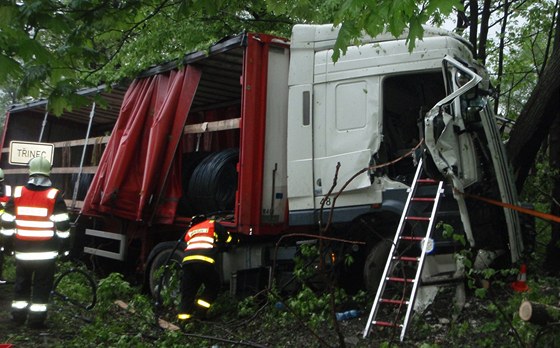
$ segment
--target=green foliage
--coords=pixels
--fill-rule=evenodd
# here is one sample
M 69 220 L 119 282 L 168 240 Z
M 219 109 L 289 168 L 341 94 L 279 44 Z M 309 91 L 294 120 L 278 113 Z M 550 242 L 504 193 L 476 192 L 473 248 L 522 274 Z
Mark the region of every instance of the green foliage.
M 560 175 L 558 171 L 550 167 L 548 156 L 541 151 L 533 168 L 532 174 L 527 179 L 524 185 L 521 200 L 527 202 L 531 203 L 536 211 L 545 212 L 549 212 L 551 207 L 553 187 L 554 180 Z M 523 218 L 534 220 L 535 224 L 536 239 L 535 244 L 535 249 L 531 255 L 529 255 L 533 263 L 537 269 L 543 269 L 543 261 L 545 263 L 546 247 L 549 243 L 551 235 L 551 226 L 550 222 L 542 219 L 538 219 L 528 215 L 523 216 Z
M 272 33 L 288 34 L 292 22 L 284 13 L 268 14 L 265 1 L 231 1 L 227 2 L 217 1 L 120 1 L 108 3 L 98 0 L 90 1 L 74 0 L 66 1 L 48 0 L 36 0 L 23 2 L 4 2 L 0 7 L 0 61 L 0 86 L 5 86 L 11 81 L 18 81 L 18 98 L 48 96 L 50 110 L 57 114 L 78 102 L 69 98 L 72 94 L 68 90 L 115 82 L 135 75 L 140 71 L 152 65 L 180 58 L 187 52 L 203 48 L 225 36 L 235 34 L 245 30 L 265 31 Z
M 441 23 L 445 17 L 449 15 L 453 9 L 462 9 L 462 3 L 454 0 L 432 0 L 420 1 L 416 0 L 398 1 L 377 1 L 351 0 L 342 2 L 334 17 L 334 25 L 342 25 L 335 47 L 333 58 L 336 62 L 348 45 L 357 43 L 363 31 L 373 37 L 387 31 L 396 37 L 401 36 L 404 32 L 410 51 L 415 47 L 415 41 L 423 38 L 423 25 L 432 19 L 434 23 Z
M 250 316 L 255 313 L 255 312 L 259 306 L 258 300 L 257 302 L 254 297 L 250 296 L 242 300 L 238 303 L 238 308 L 237 308 L 239 316 L 244 317 L 246 317 Z
M 0 88 L 16 80 L 19 101 L 26 97 L 48 97 L 50 110 L 56 114 L 82 102 L 69 98 L 75 89 L 120 81 L 133 76 L 152 65 L 181 58 L 185 53 L 204 48 L 224 37 L 246 31 L 262 32 L 288 37 L 294 23 L 334 23 L 342 26 L 334 56 L 338 57 L 348 44 L 357 42 L 363 31 L 374 36 L 387 29 L 394 35 L 400 35 L 406 28 L 409 47 L 414 47 L 414 40 L 422 38 L 422 25 L 431 19 L 438 24 L 454 8 L 461 6 L 458 0 L 357 1 L 328 0 L 282 1 L 262 0 L 202 1 L 186 0 L 176 1 L 160 0 L 134 1 L 32 0 L 23 2 L 3 2 L 0 11 Z
M 328 294 L 319 295 L 307 287 L 302 288 L 296 296 L 291 298 L 286 301 L 286 305 L 290 307 L 296 315 L 297 315 L 301 318 L 305 318 L 309 322 L 310 326 L 316 328 L 323 323 L 328 322 L 329 318 L 329 313 L 331 313 L 330 306 L 330 299 Z M 280 316 L 286 318 L 292 314 L 288 312 L 282 312 Z
M 5 280 L 14 280 L 15 278 L 15 261 L 13 257 L 10 257 L 4 256 L 4 260 L 2 274 L 2 278 Z
M 85 269 L 71 266 L 70 263 L 64 263 L 60 265 L 62 272 L 58 272 L 55 277 L 56 283 L 56 287 L 54 290 L 59 296 L 53 296 L 53 301 L 56 301 L 56 305 L 61 306 L 68 306 L 70 307 L 77 306 L 85 308 L 91 305 L 94 300 L 96 290 L 90 282 L 89 276 L 95 283 L 94 275 Z M 76 268 L 81 269 L 85 273 L 72 271 L 64 273 L 63 272 L 70 268 L 74 269 Z M 65 300 L 60 300 L 62 296 Z
M 176 307 L 179 305 L 180 297 L 181 267 L 177 262 L 171 262 L 168 268 L 160 267 L 155 273 L 155 279 L 161 280 L 160 281 L 157 286 L 159 287 L 161 283 L 161 288 L 159 294 L 161 297 L 164 306 L 172 307 Z M 203 291 L 203 286 L 199 291 Z
M 464 234 L 455 233 L 453 226 L 449 224 L 439 221 L 436 226 L 436 229 L 441 229 L 442 231 L 442 237 L 448 239 L 458 242 L 463 246 L 467 246 L 467 242 Z
M 304 282 L 317 275 L 318 269 L 319 249 L 317 244 L 301 244 L 298 249 L 299 253 L 294 259 L 295 263 L 294 270 L 294 276 L 301 281 Z
M 124 280 L 124 276 L 119 273 L 111 273 L 105 278 L 100 281 L 98 285 L 98 290 L 97 294 L 100 305 L 107 307 L 113 305 L 114 301 L 118 300 L 127 301 L 132 297 L 135 291 L 128 282 Z
M 553 1 L 543 0 L 535 1 L 523 2 L 511 7 L 504 39 L 505 44 L 504 67 L 502 76 L 491 75 L 493 86 L 500 86 L 500 115 L 516 120 L 533 90 L 546 58 L 547 54 L 551 54 L 549 37 L 555 13 Z M 490 39 L 487 63 L 489 71 L 498 72 L 499 56 L 492 52 L 498 52 L 500 34 Z M 496 17 L 503 15 L 503 7 L 497 7 Z
M 251 297 L 238 302 L 225 293 L 218 298 L 216 305 L 220 307 L 219 314 L 220 322 L 196 322 L 188 325 L 186 334 L 179 331 L 162 330 L 156 324 L 155 318 L 162 315 L 172 322 L 174 309 L 170 308 L 155 314 L 152 299 L 142 294 L 119 275 L 113 274 L 100 282 L 100 295 L 106 304 L 114 299 L 121 299 L 128 303 L 128 309 L 123 309 L 113 304 L 98 306 L 87 315 L 93 321 L 87 322 L 71 317 L 60 318 L 54 313 L 48 318 L 52 332 L 57 336 L 48 336 L 50 346 L 57 347 L 92 347 L 97 346 L 120 347 L 192 347 L 211 346 L 216 342 L 204 337 L 223 337 L 228 334 L 231 339 L 247 342 L 246 337 L 252 337 L 253 331 L 249 327 L 249 322 L 241 319 L 258 317 L 253 327 L 259 327 L 259 335 L 268 337 L 286 327 L 300 327 L 305 325 L 321 334 L 332 333 L 332 316 L 329 297 L 305 287 L 298 293 L 282 301 L 285 305 L 274 308 L 268 304 L 279 302 L 278 295 L 272 289 L 267 298 Z M 554 325 L 549 330 L 521 321 L 517 314 L 520 303 L 527 300 L 556 306 L 559 299 L 557 290 L 560 284 L 557 278 L 529 278 L 530 291 L 525 293 L 513 293 L 507 283 L 494 282 L 484 298 L 469 300 L 470 305 L 451 323 L 445 333 L 435 341 L 427 338 L 423 341 L 418 335 L 433 337 L 434 326 L 420 320 L 413 322 L 411 333 L 415 336 L 411 342 L 419 342 L 417 346 L 426 348 L 451 346 L 474 347 L 508 346 L 529 347 L 554 346 L 560 336 Z M 364 292 L 351 298 L 338 289 L 335 293 L 336 306 L 353 303 L 354 308 L 364 309 L 372 303 Z M 9 332 L 4 338 L 17 346 L 25 346 L 34 340 L 26 330 L 24 333 Z M 394 347 L 393 342 L 378 342 L 371 338 L 359 342 L 355 347 Z M 292 337 L 283 337 L 277 341 L 263 341 L 278 347 L 296 337 Z M 313 346 L 313 337 L 308 331 L 303 337 L 308 337 L 307 346 Z M 74 265 L 62 262 L 59 266 L 61 272 Z M 8 263 L 7 271 L 11 273 L 12 263 Z M 363 319 L 359 324 L 362 329 Z

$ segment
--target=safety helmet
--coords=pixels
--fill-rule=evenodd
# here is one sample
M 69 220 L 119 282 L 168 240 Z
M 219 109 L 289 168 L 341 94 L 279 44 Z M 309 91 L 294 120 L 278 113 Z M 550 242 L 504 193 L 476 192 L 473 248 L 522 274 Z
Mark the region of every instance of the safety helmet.
M 46 158 L 42 157 L 35 157 L 29 161 L 29 176 L 38 174 L 43 175 L 49 177 L 50 175 L 51 168 L 51 164 Z
M 4 173 L 2 169 L 0 167 L 0 181 L 1 183 L 4 179 Z

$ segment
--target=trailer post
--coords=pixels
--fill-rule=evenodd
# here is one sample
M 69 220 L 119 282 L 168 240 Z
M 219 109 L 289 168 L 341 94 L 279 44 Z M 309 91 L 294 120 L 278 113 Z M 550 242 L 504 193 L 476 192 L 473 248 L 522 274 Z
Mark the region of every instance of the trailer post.
M 48 115 L 49 115 L 48 108 L 48 100 L 45 106 L 45 112 L 43 121 L 41 127 L 41 129 L 39 137 L 38 142 L 42 142 L 42 139 L 45 127 L 46 127 Z
M 93 119 L 95 111 L 96 104 L 94 100 L 90 113 L 88 127 L 86 133 L 84 141 L 83 149 L 78 173 L 76 181 L 74 184 L 74 189 L 72 199 L 71 210 L 74 210 L 77 198 L 78 191 L 80 184 L 81 175 L 83 170 L 83 165 L 85 158 L 86 151 L 87 147 Z

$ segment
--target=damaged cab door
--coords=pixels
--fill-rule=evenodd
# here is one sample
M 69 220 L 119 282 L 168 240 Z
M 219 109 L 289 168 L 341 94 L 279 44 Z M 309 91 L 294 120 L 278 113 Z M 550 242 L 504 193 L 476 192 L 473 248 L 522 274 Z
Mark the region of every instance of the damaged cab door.
M 467 239 L 471 247 L 476 246 L 464 194 L 471 186 L 475 186 L 490 178 L 498 185 L 499 194 L 494 198 L 510 204 L 518 204 L 512 173 L 506 158 L 505 151 L 495 120 L 494 114 L 488 103 L 487 92 L 480 87 L 484 78 L 460 62 L 448 56 L 443 59 L 443 73 L 448 96 L 438 102 L 426 115 L 424 121 L 425 153 L 433 173 L 435 168 L 439 175 L 453 184 L 454 196 L 458 204 Z M 518 259 L 523 248 L 519 220 L 517 212 L 503 207 L 508 234 L 508 244 L 512 262 Z

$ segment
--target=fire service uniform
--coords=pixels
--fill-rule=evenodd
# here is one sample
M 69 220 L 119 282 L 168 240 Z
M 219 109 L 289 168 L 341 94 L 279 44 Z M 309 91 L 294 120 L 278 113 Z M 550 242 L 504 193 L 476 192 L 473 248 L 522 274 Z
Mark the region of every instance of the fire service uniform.
M 0 169 L 0 215 L 2 215 L 4 211 L 6 203 L 7 203 L 11 196 L 11 186 L 4 184 L 4 173 L 2 169 Z M 0 284 L 6 283 L 2 276 L 3 272 L 4 253 L 8 253 L 10 248 L 6 245 L 7 243 L 7 236 L 3 236 L 0 232 Z
M 19 324 L 23 324 L 27 318 L 29 327 L 42 327 L 47 316 L 47 309 L 55 272 L 55 261 L 61 248 L 67 248 L 70 235 L 70 224 L 66 205 L 59 190 L 53 187 L 49 178 L 51 165 L 49 161 L 41 157 L 36 157 L 29 162 L 29 169 L 30 177 L 27 185 L 14 188 L 13 196 L 8 202 L 1 218 L 3 235 L 12 235 L 16 264 L 16 278 L 14 288 L 14 298 L 12 304 L 12 319 Z
M 230 245 L 238 241 L 223 226 L 213 220 L 206 220 L 191 227 L 186 234 L 184 240 L 187 245 L 185 249 L 185 255 L 182 262 L 181 300 L 178 317 L 181 321 L 189 319 L 195 314 L 204 317 L 206 313 L 219 293 L 220 285 L 220 277 L 216 265 L 216 258 L 220 250 L 225 246 Z M 204 290 L 199 298 L 196 296 L 201 285 L 204 285 Z

